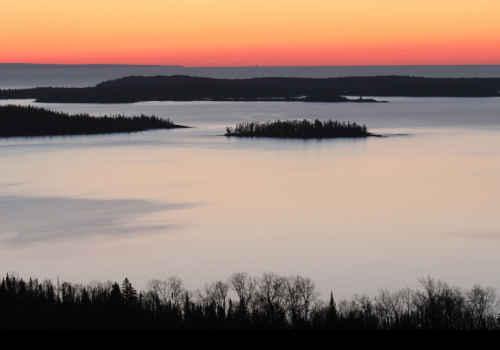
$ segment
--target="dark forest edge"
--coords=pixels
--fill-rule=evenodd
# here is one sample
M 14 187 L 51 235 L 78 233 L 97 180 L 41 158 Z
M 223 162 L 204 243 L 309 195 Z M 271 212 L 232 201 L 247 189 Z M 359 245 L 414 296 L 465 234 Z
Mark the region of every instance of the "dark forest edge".
M 24 137 L 47 136 L 83 135 L 100 134 L 123 133 L 138 132 L 156 129 L 186 128 L 185 126 L 177 125 L 172 122 L 168 119 L 162 119 L 155 116 L 147 116 L 143 115 L 139 116 L 127 117 L 123 115 L 105 116 L 95 117 L 88 114 L 79 114 L 71 115 L 66 113 L 28 106 L 20 106 L 9 105 L 5 106 L 0 106 L 0 137 Z
M 253 277 L 245 273 L 235 273 L 226 281 L 216 281 L 194 291 L 188 291 L 178 277 L 172 277 L 165 280 L 151 279 L 143 291 L 138 292 L 126 278 L 121 285 L 109 281 L 105 282 L 93 281 L 86 285 L 47 280 L 41 281 L 31 278 L 25 281 L 14 273 L 3 278 L 0 287 L 0 329 L 309 329 L 316 330 L 335 329 L 388 330 L 408 329 L 413 330 L 445 329 L 452 330 L 500 330 L 499 301 L 494 288 L 484 288 L 478 285 L 467 291 L 427 276 L 419 279 L 421 288 L 416 290 L 408 288 L 393 292 L 382 290 L 374 298 L 367 295 L 354 295 L 351 300 L 336 301 L 331 292 L 328 303 L 320 300 L 315 284 L 310 278 L 299 276 L 282 277 L 272 273 L 264 273 L 262 277 Z
M 239 124 L 233 128 L 227 127 L 225 136 L 232 137 L 260 137 L 283 138 L 300 138 L 304 139 L 315 138 L 353 138 L 368 137 L 372 136 L 381 137 L 381 135 L 372 134 L 368 132 L 366 125 L 360 125 L 356 123 L 332 121 L 332 120 L 322 122 L 318 120 L 311 122 L 306 119 L 301 120 L 279 121 L 271 122 L 269 121 L 265 123 L 253 122 Z
M 0 99 L 34 99 L 38 102 L 71 103 L 131 103 L 147 101 L 276 101 L 299 102 L 378 102 L 372 99 L 349 99 L 344 96 L 421 97 L 500 97 L 500 78 L 427 78 L 400 76 L 349 77 L 337 78 L 269 78 L 231 79 L 218 79 L 175 75 L 173 76 L 132 76 L 103 82 L 93 87 L 79 88 L 40 87 L 26 89 L 0 90 Z

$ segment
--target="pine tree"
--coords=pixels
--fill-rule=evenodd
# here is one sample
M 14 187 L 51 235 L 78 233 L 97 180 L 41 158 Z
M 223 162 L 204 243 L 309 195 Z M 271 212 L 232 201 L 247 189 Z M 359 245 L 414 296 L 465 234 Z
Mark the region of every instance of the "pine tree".
M 327 328 L 332 329 L 336 327 L 337 319 L 337 311 L 335 302 L 333 297 L 333 293 L 331 291 L 331 296 L 329 304 L 327 311 Z
M 5 277 L 4 279 L 3 277 L 2 282 L 0 285 L 0 292 L 1 294 L 5 293 L 7 288 L 6 287 Z
M 190 309 L 191 303 L 189 297 L 189 293 L 186 292 L 185 298 L 184 311 L 184 322 L 186 327 L 188 327 L 191 325 L 191 321 L 192 317 L 191 318 L 192 313 L 191 308 Z
M 123 299 L 126 305 L 134 305 L 137 300 L 137 291 L 133 288 L 131 282 L 126 277 L 122 284 L 122 288 L 121 291 Z

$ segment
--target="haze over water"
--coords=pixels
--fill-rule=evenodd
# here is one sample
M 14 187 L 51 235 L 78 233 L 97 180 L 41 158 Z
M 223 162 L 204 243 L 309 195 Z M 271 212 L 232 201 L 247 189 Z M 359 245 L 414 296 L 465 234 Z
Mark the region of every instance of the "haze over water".
M 305 275 L 315 280 L 325 300 L 332 289 L 336 298 L 365 293 L 374 294 L 381 288 L 417 287 L 416 277 L 428 274 L 466 288 L 478 283 L 499 288 L 500 200 L 500 98 L 387 98 L 388 104 L 269 103 L 161 102 L 115 105 L 44 104 L 40 106 L 73 113 L 111 114 L 154 114 L 194 128 L 117 135 L 0 139 L 0 265 L 4 271 L 18 271 L 23 277 L 36 276 L 86 283 L 93 279 L 130 280 L 141 289 L 148 279 L 179 275 L 191 290 L 240 270 L 259 275 L 264 271 Z M 320 140 L 231 139 L 220 137 L 226 127 L 242 122 L 300 118 L 364 122 L 372 132 L 387 134 L 387 138 Z M 0 86 L 43 86 L 34 74 L 31 83 L 25 72 L 0 72 L 15 78 L 0 79 Z M 4 104 L 39 105 L 29 101 L 0 101 Z M 69 81 L 67 86 L 80 86 L 80 79 Z M 49 81 L 65 80 L 62 74 Z
M 354 76 L 399 75 L 405 75 L 423 77 L 444 77 L 448 78 L 473 77 L 500 77 L 500 65 L 485 65 L 465 66 L 461 65 L 439 66 L 322 66 L 300 67 L 171 67 L 149 66 L 129 66 L 110 68 L 41 68 L 3 69 L 0 63 L 0 89 L 11 88 L 21 88 L 41 86 L 66 87 L 82 87 L 93 86 L 103 81 L 134 75 L 150 76 L 159 75 L 186 75 L 202 77 L 239 79 L 243 78 L 266 77 L 315 77 L 320 78 Z

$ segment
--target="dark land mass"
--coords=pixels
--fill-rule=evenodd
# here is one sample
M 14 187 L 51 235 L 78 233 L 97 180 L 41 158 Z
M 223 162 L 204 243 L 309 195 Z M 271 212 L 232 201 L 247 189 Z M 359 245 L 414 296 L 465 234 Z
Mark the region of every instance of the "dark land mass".
M 194 77 L 177 75 L 175 76 L 154 76 L 150 77 L 134 76 L 103 82 L 93 87 L 81 88 L 65 88 L 43 87 L 13 90 L 0 90 L 0 99 L 34 99 L 38 102 L 71 103 L 132 103 L 144 101 L 270 101 L 337 102 L 377 102 L 373 100 L 356 99 L 350 100 L 341 96 L 386 96 L 431 97 L 500 97 L 500 78 L 426 78 L 399 76 L 353 77 L 337 78 L 263 78 L 241 79 L 219 79 Z
M 177 125 L 170 121 L 151 116 L 144 115 L 131 117 L 119 116 L 121 115 L 113 116 L 94 117 L 87 114 L 70 115 L 62 112 L 56 112 L 42 108 L 15 106 L 0 106 L 0 137 L 22 137 L 45 136 L 70 135 L 82 135 L 138 132 L 155 129 L 187 128 L 184 126 Z
M 87 285 L 64 282 L 55 284 L 50 280 L 41 281 L 35 278 L 24 280 L 16 276 L 8 275 L 0 281 L 0 330 L 35 329 L 219 329 L 350 330 L 500 330 L 500 318 L 495 307 L 498 298 L 493 288 L 484 288 L 478 285 L 469 290 L 463 290 L 428 277 L 419 279 L 422 288 L 417 290 L 405 289 L 393 292 L 382 289 L 376 297 L 354 295 L 351 300 L 334 300 L 334 291 L 326 296 L 326 302 L 317 302 L 319 294 L 312 280 L 301 276 L 286 277 L 267 272 L 260 278 L 254 278 L 244 273 L 235 273 L 226 281 L 219 281 L 208 284 L 194 293 L 187 290 L 180 279 L 175 277 L 164 280 L 150 280 L 145 290 L 138 292 L 127 278 L 122 283 L 94 281 Z
M 299 138 L 303 139 L 318 138 L 355 138 L 375 136 L 380 137 L 382 136 L 369 133 L 365 125 L 360 125 L 356 123 L 331 121 L 322 122 L 316 119 L 313 123 L 305 119 L 303 120 L 279 121 L 263 123 L 256 122 L 239 124 L 234 128 L 227 128 L 225 136 L 232 137 L 259 137 L 282 138 Z

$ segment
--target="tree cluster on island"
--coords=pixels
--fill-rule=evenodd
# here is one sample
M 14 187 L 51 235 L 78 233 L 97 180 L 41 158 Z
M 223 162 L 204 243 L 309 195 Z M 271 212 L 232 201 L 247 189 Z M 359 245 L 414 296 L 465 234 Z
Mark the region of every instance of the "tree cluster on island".
M 249 122 L 236 125 L 234 128 L 227 127 L 225 136 L 248 137 L 294 138 L 301 138 L 305 139 L 312 138 L 340 138 L 378 136 L 368 132 L 366 125 L 360 125 L 356 123 L 334 121 L 330 120 L 323 122 L 316 120 L 313 123 L 306 119 L 301 120 L 295 120 L 268 122 L 263 123 L 255 122 Z
M 500 78 L 428 78 L 401 76 L 346 77 L 336 78 L 278 78 L 220 79 L 174 75 L 172 76 L 132 76 L 103 82 L 92 87 L 74 88 L 41 87 L 24 89 L 8 89 L 0 90 L 0 99 L 34 99 L 38 102 L 69 103 L 132 103 L 144 101 L 274 101 L 278 99 L 284 101 L 325 102 L 377 102 L 369 99 L 349 99 L 343 96 L 386 96 L 427 97 L 500 97 Z
M 335 301 L 332 292 L 327 303 L 319 299 L 320 294 L 312 280 L 301 276 L 284 277 L 271 273 L 264 273 L 262 277 L 253 277 L 245 273 L 235 273 L 226 281 L 216 281 L 194 291 L 187 290 L 180 278 L 174 277 L 163 280 L 153 279 L 148 282 L 145 290 L 138 292 L 127 278 L 122 284 L 94 281 L 86 285 L 64 282 L 55 284 L 50 280 L 41 281 L 34 279 L 24 280 L 15 274 L 8 275 L 0 282 L 0 329 L 268 329 L 355 330 L 500 330 L 499 301 L 494 289 L 475 286 L 467 291 L 429 277 L 419 279 L 422 288 L 416 290 L 404 289 L 394 292 L 382 289 L 375 298 L 367 295 L 354 295 L 351 300 Z
M 46 136 L 71 135 L 81 135 L 137 132 L 156 129 L 161 129 L 184 128 L 184 126 L 177 125 L 168 119 L 162 119 L 155 116 L 146 116 L 144 115 L 129 117 L 122 115 L 116 115 L 95 117 L 88 114 L 78 114 L 72 115 L 65 113 L 29 106 L 20 106 L 9 105 L 5 106 L 0 106 L 0 137 L 23 137 Z

